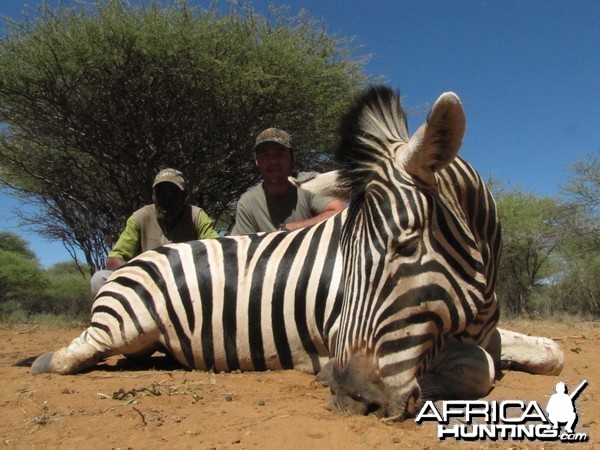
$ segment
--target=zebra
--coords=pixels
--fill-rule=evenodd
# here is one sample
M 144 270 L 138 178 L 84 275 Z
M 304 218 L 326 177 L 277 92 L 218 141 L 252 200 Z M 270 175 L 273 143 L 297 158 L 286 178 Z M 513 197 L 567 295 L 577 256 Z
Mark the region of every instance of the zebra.
M 332 345 L 331 407 L 349 413 L 371 413 L 400 420 L 415 415 L 422 402 L 424 389 L 431 389 L 431 377 L 437 375 L 441 382 L 451 364 L 431 371 L 437 357 L 448 343 L 474 346 L 491 353 L 498 353 L 498 333 L 496 329 L 499 313 L 495 290 L 497 266 L 501 250 L 501 230 L 494 199 L 473 167 L 458 156 L 465 129 L 466 120 L 460 99 L 452 92 L 442 94 L 432 107 L 426 122 L 410 137 L 398 93 L 387 87 L 374 87 L 364 94 L 343 118 L 340 126 L 341 142 L 335 153 L 341 168 L 301 185 L 310 191 L 348 193 L 350 207 L 340 235 L 340 249 L 342 254 L 344 293 L 339 330 Z M 467 352 L 459 350 L 458 359 Z
M 340 405 L 342 361 L 348 361 L 348 351 L 342 344 L 349 331 L 365 322 L 362 316 L 366 311 L 353 311 L 350 300 L 366 293 L 369 287 L 359 283 L 352 271 L 363 273 L 366 267 L 352 266 L 349 256 L 361 261 L 365 256 L 349 254 L 351 240 L 366 242 L 361 232 L 353 233 L 355 225 L 370 226 L 357 220 L 363 209 L 367 180 L 381 178 L 383 187 L 397 182 L 382 178 L 384 166 L 375 168 L 365 164 L 352 169 L 364 185 L 350 184 L 339 192 L 350 190 L 350 207 L 332 218 L 311 227 L 296 231 L 231 237 L 168 245 L 142 254 L 115 272 L 98 293 L 93 304 L 90 326 L 66 347 L 38 357 L 31 367 L 31 374 L 47 373 L 74 374 L 93 366 L 102 359 L 119 353 L 134 358 L 145 358 L 157 350 L 165 351 L 187 368 L 213 371 L 295 369 L 317 374 L 331 383 L 333 404 Z M 421 383 L 424 394 L 439 396 L 483 396 L 491 389 L 500 360 L 508 361 L 515 367 L 534 372 L 551 374 L 560 372 L 563 362 L 562 352 L 553 341 L 543 338 L 532 338 L 495 328 L 497 316 L 495 303 L 488 306 L 484 318 L 485 302 L 476 296 L 448 313 L 467 312 L 457 321 L 440 316 L 439 323 L 449 329 L 430 338 L 426 344 L 436 347 L 414 373 L 414 383 Z M 341 147 L 369 131 L 371 140 L 376 140 L 381 148 L 395 148 L 399 142 L 395 132 L 406 125 L 402 110 L 385 88 L 373 88 L 370 94 L 359 99 L 350 116 L 357 121 L 351 135 L 342 134 Z M 486 195 L 461 200 L 473 202 L 471 211 L 462 208 L 448 195 L 453 207 L 475 222 L 483 220 L 492 227 L 494 219 L 489 219 L 490 197 Z M 425 244 L 421 236 L 398 234 L 393 240 L 398 251 L 394 264 L 398 265 Z M 384 271 L 379 271 L 386 289 L 409 289 L 412 277 L 432 271 L 430 265 L 414 266 L 416 273 L 391 280 Z M 441 140 L 445 116 L 440 117 L 437 101 L 426 128 L 439 127 L 440 133 L 417 133 L 421 142 L 432 134 Z M 505 345 L 515 335 L 536 357 L 536 363 Z M 470 167 L 457 158 L 444 180 L 460 177 Z M 399 210 L 387 207 L 370 211 L 388 219 L 400 217 Z M 337 174 L 324 174 L 301 186 L 314 191 L 328 176 L 337 179 Z M 374 108 L 386 109 L 383 127 L 367 113 Z M 402 352 L 412 351 L 418 341 L 407 339 L 401 342 L 405 350 L 389 353 L 402 359 Z M 415 220 L 414 212 L 425 204 L 408 204 L 403 220 Z M 373 159 L 367 146 L 353 147 L 354 155 Z M 493 255 L 488 255 L 487 276 L 494 277 Z M 416 305 L 406 319 L 421 320 Z M 461 230 L 462 222 L 448 222 L 454 233 Z M 380 409 L 385 414 L 400 415 L 397 409 Z M 478 273 L 478 286 L 485 284 L 484 275 Z M 371 406 L 362 411 L 339 407 L 352 412 L 370 412 Z M 421 144 L 414 139 L 412 150 L 416 152 Z M 377 290 L 377 296 L 386 301 L 385 293 Z M 399 395 L 404 395 L 406 387 L 399 385 Z M 372 310 L 370 314 L 381 318 L 380 312 Z M 373 135 L 372 128 L 385 134 Z M 498 235 L 492 247 L 498 247 Z
M 317 374 L 329 358 L 329 339 L 336 332 L 341 304 L 341 257 L 334 237 L 340 234 L 344 215 L 338 215 L 313 227 L 291 232 L 277 232 L 194 241 L 168 245 L 143 253 L 115 272 L 99 290 L 92 306 L 90 326 L 66 348 L 40 356 L 32 364 L 32 373 L 56 372 L 62 374 L 73 374 L 94 365 L 101 359 L 120 353 L 134 359 L 143 359 L 158 350 L 164 351 L 187 368 L 216 371 L 296 369 Z

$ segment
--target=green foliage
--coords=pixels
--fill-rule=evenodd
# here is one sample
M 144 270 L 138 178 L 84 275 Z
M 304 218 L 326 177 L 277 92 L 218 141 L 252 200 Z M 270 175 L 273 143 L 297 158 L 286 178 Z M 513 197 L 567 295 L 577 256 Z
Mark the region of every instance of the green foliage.
M 506 315 L 550 316 L 555 317 L 562 314 L 600 317 L 600 221 L 598 205 L 600 205 L 600 165 L 597 156 L 591 156 L 586 159 L 581 159 L 571 168 L 572 176 L 568 185 L 562 188 L 566 198 L 562 201 L 549 198 L 542 198 L 516 190 L 496 193 L 502 222 L 505 249 L 500 265 L 497 291 Z
M 37 261 L 26 257 L 21 254 L 4 250 L 0 250 L 0 317 L 11 313 L 16 310 L 21 309 L 28 311 L 36 312 L 43 308 L 44 300 L 44 291 L 48 284 L 48 280 L 46 275 Z
M 93 298 L 91 294 L 89 282 L 89 277 L 82 275 L 80 268 L 75 264 L 70 262 L 56 264 L 46 271 L 49 281 L 44 293 L 48 304 L 52 306 L 46 311 L 72 318 L 88 319 Z
M 557 200 L 550 198 L 542 198 L 516 190 L 497 195 L 497 202 L 502 224 L 504 248 L 499 270 L 497 295 L 511 314 L 531 314 L 532 291 L 541 286 L 543 280 L 551 274 L 550 269 L 551 256 L 555 252 L 563 238 L 563 229 L 560 221 L 562 210 Z
M 35 254 L 30 250 L 27 242 L 17 235 L 13 233 L 9 232 L 0 232 L 0 250 L 19 254 L 30 260 L 35 260 L 36 258 Z
M 548 290 L 550 314 L 554 314 L 558 311 L 566 311 L 572 314 L 588 313 L 596 317 L 600 317 L 600 252 L 584 237 L 577 235 L 572 235 L 562 246 L 556 265 L 557 269 L 556 276 Z
M 52 239 L 83 250 L 91 270 L 98 269 L 132 211 L 151 201 L 151 182 L 157 171 L 168 166 L 183 170 L 189 181 L 191 199 L 226 226 L 231 220 L 232 203 L 259 177 L 251 160 L 252 142 L 259 131 L 272 125 L 287 129 L 293 135 L 299 169 L 320 170 L 328 158 L 318 156 L 332 147 L 338 118 L 365 78 L 348 45 L 325 33 L 322 26 L 305 14 L 287 18 L 282 10 L 265 17 L 255 14 L 250 8 L 234 7 L 222 14 L 216 7 L 206 10 L 189 8 L 184 1 L 174 6 L 131 6 L 121 1 L 102 2 L 41 11 L 37 18 L 10 25 L 8 34 L 0 43 L 0 121 L 7 125 L 0 137 L 0 185 L 13 188 L 42 212 L 21 219 Z
M 600 157 L 597 153 L 580 158 L 571 166 L 569 170 L 571 174 L 568 184 L 562 187 L 565 196 L 578 206 L 586 210 L 590 216 L 597 219 L 600 215 Z
M 89 286 L 89 279 L 82 274 L 81 268 L 72 262 L 60 263 L 46 270 L 41 267 L 36 257 L 28 248 L 28 243 L 12 233 L 1 233 L 0 238 L 0 303 L 0 320 L 5 321 L 23 321 L 35 315 L 46 314 L 60 315 L 71 318 L 88 319 L 92 299 Z
M 600 160 L 598 155 L 590 155 L 585 158 L 579 158 L 571 168 L 569 183 L 562 188 L 566 199 L 563 225 L 567 233 L 567 237 L 562 244 L 556 262 L 557 272 L 548 292 L 552 315 L 558 311 L 564 311 L 590 314 L 596 317 L 600 317 Z

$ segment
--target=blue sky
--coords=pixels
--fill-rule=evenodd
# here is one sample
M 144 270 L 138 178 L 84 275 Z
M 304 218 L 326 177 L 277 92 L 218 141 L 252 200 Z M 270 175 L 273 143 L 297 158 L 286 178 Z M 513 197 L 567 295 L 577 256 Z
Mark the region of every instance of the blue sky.
M 407 109 L 422 111 L 446 91 L 454 91 L 462 100 L 467 119 L 467 129 L 461 153 L 486 178 L 490 173 L 510 187 L 516 187 L 543 196 L 558 195 L 560 187 L 566 183 L 569 167 L 581 156 L 600 153 L 600 1 L 594 0 L 436 0 L 346 0 L 342 1 L 284 0 L 272 2 L 255 0 L 251 3 L 260 13 L 269 4 L 289 6 L 292 13 L 305 9 L 325 24 L 327 31 L 340 37 L 354 37 L 357 57 L 371 55 L 365 70 L 368 74 L 382 76 L 386 83 L 400 91 Z M 17 203 L 0 193 L 0 229 L 22 234 L 45 265 L 70 259 L 60 243 L 51 243 L 20 229 L 11 217 Z M 24 3 L 20 1 L 0 0 L 0 14 L 20 19 Z M 426 117 L 418 114 L 409 118 L 411 133 Z M 190 1 L 191 5 L 205 5 L 209 2 Z M 57 0 L 47 0 L 50 5 L 56 4 Z

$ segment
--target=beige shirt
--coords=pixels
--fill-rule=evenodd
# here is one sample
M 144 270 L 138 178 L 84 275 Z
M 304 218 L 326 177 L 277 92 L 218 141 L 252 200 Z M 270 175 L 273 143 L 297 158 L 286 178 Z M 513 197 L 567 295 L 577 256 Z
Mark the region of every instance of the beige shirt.
M 260 184 L 243 194 L 237 204 L 236 221 L 230 235 L 241 235 L 262 232 L 271 232 L 279 230 L 283 224 L 309 219 L 321 213 L 325 207 L 336 198 L 316 195 L 302 189 L 292 187 L 284 194 L 280 196 L 267 196 L 261 183 Z

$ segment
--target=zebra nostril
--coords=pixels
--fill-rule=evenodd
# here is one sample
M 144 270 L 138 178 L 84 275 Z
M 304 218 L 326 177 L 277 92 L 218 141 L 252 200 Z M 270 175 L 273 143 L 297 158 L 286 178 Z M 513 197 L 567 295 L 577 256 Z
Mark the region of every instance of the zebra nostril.
M 368 403 L 366 406 L 365 415 L 370 415 L 372 414 L 378 416 L 378 417 L 382 415 L 382 407 L 380 404 L 372 402 L 373 403 Z
M 421 391 L 418 385 L 413 390 L 406 403 L 405 414 L 406 417 L 414 417 L 417 415 L 417 411 L 421 402 Z

